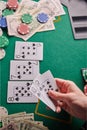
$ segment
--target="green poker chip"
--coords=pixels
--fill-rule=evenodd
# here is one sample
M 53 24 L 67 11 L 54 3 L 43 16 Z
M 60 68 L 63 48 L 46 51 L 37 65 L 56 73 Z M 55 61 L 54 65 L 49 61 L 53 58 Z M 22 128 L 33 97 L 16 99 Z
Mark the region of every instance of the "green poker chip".
M 5 9 L 4 11 L 3 9 L 2 15 L 4 16 L 11 15 L 15 12 L 14 11 L 9 9 Z
M 6 46 L 8 46 L 9 42 L 9 41 L 6 36 L 0 36 L 0 48 L 2 48 Z
M 23 14 L 21 18 L 22 22 L 28 24 L 32 22 L 32 16 L 29 14 Z

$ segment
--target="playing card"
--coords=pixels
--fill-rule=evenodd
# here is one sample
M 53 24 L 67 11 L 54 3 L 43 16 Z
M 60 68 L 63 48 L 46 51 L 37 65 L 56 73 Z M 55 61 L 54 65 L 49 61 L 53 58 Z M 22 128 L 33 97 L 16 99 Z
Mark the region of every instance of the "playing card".
M 36 79 L 35 77 L 35 82 L 34 80 L 31 88 L 30 91 L 38 98 L 48 106 L 50 106 L 47 104 L 49 104 L 48 100 L 44 97 L 46 96 L 43 96 L 39 88 L 39 84 L 40 85 L 38 81 L 39 76 L 38 75 Z M 54 109 L 55 109 L 55 108 L 54 107 Z
M 33 80 L 37 75 L 38 73 L 39 75 L 39 61 L 16 61 L 12 60 L 10 63 L 10 80 Z
M 38 101 L 38 99 L 30 92 L 30 88 L 32 83 L 32 81 L 8 81 L 8 86 L 7 101 L 9 103 L 37 103 Z
M 35 78 L 31 87 L 30 90 L 33 94 L 41 100 L 54 111 L 55 111 L 56 107 L 55 109 L 55 106 L 51 100 L 48 95 L 48 91 L 51 90 L 58 91 L 58 87 L 57 87 L 53 77 L 50 71 L 45 72 L 44 74 L 40 75 L 40 74 Z
M 22 42 L 18 41 L 16 42 L 15 51 L 15 59 L 28 60 L 43 60 L 43 43 L 39 42 Z

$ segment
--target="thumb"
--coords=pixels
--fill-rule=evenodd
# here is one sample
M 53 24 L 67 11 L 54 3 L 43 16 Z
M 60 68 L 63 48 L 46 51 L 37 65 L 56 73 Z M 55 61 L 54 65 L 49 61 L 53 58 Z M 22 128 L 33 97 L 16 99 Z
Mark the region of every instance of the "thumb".
M 50 90 L 49 91 L 48 93 L 49 97 L 50 97 L 55 100 L 59 100 L 64 101 L 68 99 L 68 94 L 66 94 L 54 91 Z

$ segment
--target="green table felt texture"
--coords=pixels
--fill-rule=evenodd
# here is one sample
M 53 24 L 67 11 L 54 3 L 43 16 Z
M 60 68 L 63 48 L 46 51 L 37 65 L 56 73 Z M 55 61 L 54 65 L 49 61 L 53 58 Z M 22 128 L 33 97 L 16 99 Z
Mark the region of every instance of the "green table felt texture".
M 87 39 L 81 40 L 75 40 L 73 36 L 72 30 L 69 17 L 67 8 L 65 6 L 64 9 L 66 13 L 66 15 L 60 17 L 60 20 L 61 21 L 53 23 L 55 24 L 55 30 L 52 31 L 42 32 L 37 33 L 31 37 L 28 41 L 29 42 L 33 41 L 34 42 L 43 42 L 44 48 L 43 53 L 44 51 L 43 60 L 44 61 L 40 61 L 40 73 L 42 73 L 50 69 L 54 77 L 56 77 L 71 80 L 75 82 L 82 91 L 83 91 L 84 83 L 81 73 L 81 68 L 83 68 L 87 67 Z M 9 43 L 8 47 L 5 48 L 6 54 L 5 58 L 4 59 L 0 61 L 0 105 L 5 107 L 8 109 L 8 113 L 10 114 L 18 112 L 26 111 L 27 113 L 34 112 L 35 112 L 36 104 L 22 103 L 16 104 L 18 103 L 11 104 L 7 103 L 7 84 L 9 80 L 10 70 L 10 61 L 13 60 L 14 60 L 14 56 L 15 42 L 18 41 L 23 41 L 22 39 L 12 36 L 8 36 L 7 34 L 7 30 L 4 30 L 4 36 L 5 34 L 8 38 L 10 43 Z M 70 124 L 60 121 L 58 121 L 46 118 L 42 116 L 37 116 L 39 115 L 35 114 L 35 120 L 40 120 L 44 121 L 44 124 L 51 130 L 79 130 L 79 129 L 82 125 L 84 122 L 78 118 L 72 117 L 72 120 Z M 67 121 L 67 117 L 68 119 L 70 115 L 68 115 L 62 111 L 60 114 L 59 114 L 51 112 L 49 113 L 53 116 L 56 114 L 57 117 L 61 119 L 62 118 Z M 43 103 L 41 102 L 39 106 L 38 111 L 44 114 L 46 114 L 48 110 L 46 110 Z M 39 108 L 42 107 L 43 109 Z

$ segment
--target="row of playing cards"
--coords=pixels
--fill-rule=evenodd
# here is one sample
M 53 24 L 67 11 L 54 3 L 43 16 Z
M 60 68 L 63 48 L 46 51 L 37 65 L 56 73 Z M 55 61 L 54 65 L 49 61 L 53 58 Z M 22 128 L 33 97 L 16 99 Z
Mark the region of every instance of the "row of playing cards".
M 43 43 L 39 42 L 26 42 L 16 41 L 15 46 L 14 59 L 16 60 L 11 60 L 10 65 L 10 81 L 8 81 L 8 87 L 7 102 L 10 103 L 34 103 L 38 102 L 38 99 L 34 96 L 33 95 L 30 91 L 30 89 L 32 82 L 34 79 L 39 73 L 39 61 L 42 60 L 43 60 Z

